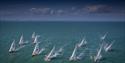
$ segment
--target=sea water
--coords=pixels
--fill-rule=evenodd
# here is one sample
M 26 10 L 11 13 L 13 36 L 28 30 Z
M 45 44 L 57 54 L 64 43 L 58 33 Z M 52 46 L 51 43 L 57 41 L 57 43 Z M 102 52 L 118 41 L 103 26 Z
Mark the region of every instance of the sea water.
M 101 53 L 104 59 L 99 62 L 102 63 L 125 63 L 125 22 L 34 22 L 36 21 L 32 22 L 2 22 L 1 20 L 0 25 L 0 63 L 47 63 L 49 62 L 44 61 L 44 57 L 50 52 L 53 46 L 55 46 L 57 51 L 60 47 L 63 47 L 64 49 L 63 51 L 63 55 L 58 57 L 54 59 L 50 62 L 49 63 L 93 63 L 93 60 L 90 59 L 90 55 L 95 55 L 97 52 L 101 43 L 100 38 L 102 36 L 106 33 L 108 32 L 108 33 L 105 39 L 105 42 L 110 43 L 111 43 L 111 41 L 115 40 L 115 42 L 112 47 L 113 51 L 105 53 L 103 50 L 102 53 Z M 86 47 L 79 48 L 78 52 L 77 50 L 77 55 L 82 52 L 84 51 L 88 51 L 86 53 L 86 57 L 81 60 L 77 61 L 69 61 L 69 57 L 70 57 L 76 44 L 80 42 L 83 38 L 85 36 L 87 43 Z M 13 40 L 15 39 L 18 48 L 18 44 L 20 37 L 23 33 L 24 39 L 25 42 L 26 40 L 29 42 L 25 47 L 14 53 L 9 53 L 8 51 Z M 40 55 L 33 57 L 32 56 L 32 52 L 34 48 L 34 44 L 33 46 L 32 41 L 31 37 L 33 32 L 34 32 L 38 35 L 40 35 L 40 37 L 38 39 L 40 48 L 45 48 L 45 52 L 44 50 Z

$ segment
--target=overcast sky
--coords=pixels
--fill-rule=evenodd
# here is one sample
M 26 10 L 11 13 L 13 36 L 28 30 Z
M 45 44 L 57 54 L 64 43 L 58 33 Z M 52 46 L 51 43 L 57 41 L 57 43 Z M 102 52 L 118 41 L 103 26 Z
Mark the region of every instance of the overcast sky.
M 125 0 L 0 0 L 0 20 L 9 21 L 125 21 Z

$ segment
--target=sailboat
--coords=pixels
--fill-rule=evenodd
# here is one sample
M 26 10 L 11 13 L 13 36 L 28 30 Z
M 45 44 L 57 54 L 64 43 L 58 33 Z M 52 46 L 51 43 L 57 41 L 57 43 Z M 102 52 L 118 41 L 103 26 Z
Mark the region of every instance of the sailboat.
M 87 42 L 84 37 L 82 40 L 78 45 L 78 47 L 81 47 L 86 45 L 87 43 Z
M 77 60 L 76 52 L 77 50 L 77 46 L 75 46 L 75 47 L 72 54 L 69 59 L 70 61 Z
M 34 39 L 36 35 L 35 32 L 33 32 L 32 37 L 32 39 Z
M 61 47 L 58 51 L 58 53 L 62 53 L 63 49 L 63 47 Z
M 100 39 L 103 40 L 105 39 L 108 33 L 107 31 Z
M 58 52 L 54 52 L 52 56 L 51 54 L 51 58 L 55 58 L 61 54 Z
M 104 44 L 102 44 L 99 50 L 100 51 L 98 51 L 96 56 L 94 56 L 94 62 L 95 62 L 99 61 L 102 57 L 101 53 L 103 45 Z
M 15 40 L 14 39 L 9 50 L 10 53 L 17 51 L 16 50 Z
M 44 60 L 47 61 L 51 61 L 51 59 L 55 56 L 51 56 L 53 55 L 55 50 L 55 46 L 54 46 L 48 55 L 45 56 Z
M 44 48 L 40 49 L 39 46 L 39 44 L 37 42 L 33 51 L 32 56 L 34 56 L 38 55 L 45 50 Z
M 37 35 L 36 35 L 33 42 L 34 44 L 38 43 L 38 38 L 41 36 Z
M 19 44 L 19 45 L 23 45 L 24 44 L 23 35 L 20 37 Z
M 53 58 L 57 58 L 56 57 L 62 54 L 63 50 L 62 46 L 61 48 L 53 53 L 54 54 L 50 56 Z
M 23 45 L 27 43 L 29 42 L 27 41 L 24 42 L 24 39 L 22 34 L 19 41 L 19 45 Z
M 77 57 L 78 60 L 81 60 L 85 54 L 83 53 L 85 52 L 81 52 Z
M 107 44 L 107 42 L 104 47 L 105 52 L 109 52 L 107 51 L 111 50 L 112 44 L 113 46 L 114 40 L 111 44 Z

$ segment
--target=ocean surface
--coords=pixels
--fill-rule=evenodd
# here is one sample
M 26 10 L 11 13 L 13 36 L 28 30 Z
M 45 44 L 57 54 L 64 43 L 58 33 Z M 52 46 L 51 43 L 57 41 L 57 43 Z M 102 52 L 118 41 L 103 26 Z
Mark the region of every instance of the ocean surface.
M 105 42 L 110 43 L 111 43 L 111 41 L 115 40 L 115 41 L 112 47 L 113 51 L 107 52 L 106 52 L 103 50 L 101 54 L 104 59 L 99 62 L 100 63 L 125 63 L 125 22 L 2 22 L 1 20 L 0 25 L 0 63 L 93 63 L 93 60 L 91 59 L 90 58 L 91 55 L 95 55 L 96 54 L 101 42 L 100 39 L 101 36 L 108 32 L 108 33 L 105 39 Z M 83 59 L 76 61 L 69 61 L 69 57 L 70 57 L 76 44 L 80 42 L 82 42 L 81 41 L 83 37 L 85 37 L 87 42 L 87 45 L 84 47 L 82 47 L 77 50 L 77 54 L 81 53 L 81 52 L 85 51 L 85 56 Z M 39 55 L 32 57 L 32 52 L 34 48 L 34 46 L 32 43 L 31 37 L 33 32 L 36 32 L 37 35 L 41 35 L 40 36 L 38 40 L 40 43 L 40 48 L 45 48 L 45 51 L 44 51 Z M 55 46 L 57 51 L 60 47 L 64 47 L 63 54 L 63 55 L 56 58 L 49 62 L 44 61 L 44 59 L 45 55 L 49 53 L 53 46 Z M 23 33 L 24 39 L 24 41 L 28 41 L 29 43 L 23 48 L 14 53 L 9 53 L 8 51 L 13 40 L 14 40 L 15 38 L 17 47 L 18 47 L 18 44 L 20 37 Z

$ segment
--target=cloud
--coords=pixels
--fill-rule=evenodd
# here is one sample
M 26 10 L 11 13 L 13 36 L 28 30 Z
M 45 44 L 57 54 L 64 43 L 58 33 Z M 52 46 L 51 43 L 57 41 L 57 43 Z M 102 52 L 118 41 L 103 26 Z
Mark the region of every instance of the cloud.
M 84 10 L 90 13 L 108 13 L 112 12 L 112 7 L 107 5 L 88 5 L 84 7 Z
M 31 8 L 30 11 L 33 15 L 45 15 L 43 16 L 50 15 L 55 15 L 59 16 L 62 15 L 66 15 L 66 10 L 62 9 L 58 9 L 48 8 Z
M 71 7 L 71 9 L 69 11 L 70 15 L 72 15 L 76 16 L 81 14 L 81 8 L 75 7 Z
M 61 16 L 62 15 L 66 15 L 66 11 L 61 9 L 59 9 L 55 11 L 55 15 Z
M 32 14 L 37 15 L 48 15 L 53 14 L 53 10 L 50 8 L 31 8 L 30 10 Z

